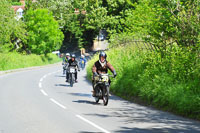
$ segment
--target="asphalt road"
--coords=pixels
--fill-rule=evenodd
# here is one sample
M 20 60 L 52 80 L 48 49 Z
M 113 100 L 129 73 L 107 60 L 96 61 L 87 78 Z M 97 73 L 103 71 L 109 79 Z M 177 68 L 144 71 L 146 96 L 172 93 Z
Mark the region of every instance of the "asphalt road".
M 74 87 L 70 87 L 68 83 L 65 82 L 65 76 L 62 75 L 62 65 L 53 65 L 48 67 L 11 73 L 0 76 L 0 133 L 91 133 L 95 132 L 98 133 L 102 132 L 109 133 L 141 133 L 170 132 L 189 133 L 200 132 L 200 122 L 176 116 L 169 113 L 160 111 L 123 100 L 115 96 L 111 96 L 108 106 L 104 106 L 101 100 L 99 105 L 95 103 L 91 93 L 92 88 L 91 83 L 86 80 L 86 71 L 81 71 L 78 75 L 78 83 L 75 84 Z

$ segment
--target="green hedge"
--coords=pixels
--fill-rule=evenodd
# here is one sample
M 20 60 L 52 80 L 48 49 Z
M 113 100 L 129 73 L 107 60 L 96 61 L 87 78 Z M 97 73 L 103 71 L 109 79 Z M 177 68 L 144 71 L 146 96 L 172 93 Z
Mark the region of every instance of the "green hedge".
M 156 52 L 144 51 L 139 51 L 133 46 L 127 46 L 125 47 L 120 47 L 107 51 L 108 59 L 115 68 L 117 72 L 118 76 L 112 80 L 111 89 L 113 93 L 126 99 L 133 99 L 138 98 L 147 104 L 149 104 L 161 109 L 176 113 L 181 115 L 193 118 L 200 120 L 200 63 L 197 59 L 194 54 L 187 50 L 185 50 L 175 46 L 169 49 L 168 54 L 164 56 Z M 94 56 L 94 57 L 88 64 L 87 71 L 89 80 L 91 78 L 91 68 L 93 64 L 98 58 L 98 56 Z
M 14 6 L 19 6 L 24 5 L 20 2 L 12 2 L 11 4 Z
M 48 56 L 40 55 L 33 55 L 35 54 L 29 55 L 25 55 L 17 53 L 0 53 L 0 71 L 8 70 L 13 69 L 29 67 L 33 66 L 37 66 L 49 64 L 55 63 L 61 61 L 61 59 L 56 56 L 57 55 L 51 54 L 46 55 Z

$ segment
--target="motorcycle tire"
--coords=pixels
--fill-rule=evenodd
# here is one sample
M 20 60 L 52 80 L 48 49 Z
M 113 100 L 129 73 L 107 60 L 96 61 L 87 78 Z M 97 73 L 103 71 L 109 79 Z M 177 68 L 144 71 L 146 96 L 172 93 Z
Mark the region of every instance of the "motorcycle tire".
M 107 106 L 109 99 L 109 87 L 108 86 L 104 88 L 103 91 L 103 102 L 104 106 Z
M 73 74 L 70 74 L 70 86 L 73 87 L 74 82 L 73 78 Z

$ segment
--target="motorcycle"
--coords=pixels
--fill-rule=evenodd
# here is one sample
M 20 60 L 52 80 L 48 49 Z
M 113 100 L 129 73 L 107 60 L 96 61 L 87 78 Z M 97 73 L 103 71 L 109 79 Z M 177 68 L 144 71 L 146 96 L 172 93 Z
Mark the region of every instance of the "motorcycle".
M 80 67 L 81 67 L 83 71 L 85 67 L 85 61 L 83 59 L 80 63 Z
M 106 106 L 108 104 L 109 96 L 109 92 L 110 86 L 109 81 L 109 77 L 114 77 L 113 75 L 105 74 L 100 74 L 100 75 L 95 77 L 96 82 L 97 81 L 94 86 L 94 90 L 96 95 L 94 97 L 97 104 L 101 98 L 103 101 L 104 106 Z
M 63 76 L 66 72 L 68 64 L 67 63 L 63 63 Z
M 68 71 L 69 75 L 69 82 L 71 87 L 73 87 L 73 85 L 75 82 L 75 75 L 76 71 L 75 67 L 69 67 Z

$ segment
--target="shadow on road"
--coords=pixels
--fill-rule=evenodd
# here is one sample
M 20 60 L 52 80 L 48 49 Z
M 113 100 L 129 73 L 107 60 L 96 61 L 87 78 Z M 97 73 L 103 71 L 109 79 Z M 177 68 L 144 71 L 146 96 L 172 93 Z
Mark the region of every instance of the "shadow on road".
M 83 132 L 78 132 L 81 133 L 103 133 L 101 132 L 93 132 L 81 131 Z
M 66 87 L 72 87 L 70 85 L 66 84 L 55 84 L 55 86 Z
M 74 101 L 72 102 L 81 103 L 94 105 L 99 105 L 101 103 L 92 102 L 94 101 L 82 100 L 76 100 L 78 101 Z
M 55 75 L 55 77 L 67 77 L 64 75 Z
M 124 101 L 122 100 L 120 105 L 122 106 L 118 107 L 105 108 L 108 113 L 106 114 L 97 112 L 84 115 L 88 115 L 97 117 L 108 118 L 110 117 L 118 119 L 121 121 L 123 126 L 121 126 L 119 130 L 114 131 L 112 132 L 127 133 L 137 132 L 140 133 L 157 133 L 166 132 L 175 133 L 179 132 L 188 133 L 192 132 L 193 133 L 199 133 L 200 131 L 200 122 L 191 120 L 176 116 L 167 112 L 161 111 L 159 111 L 142 106 L 138 106 L 137 104 L 131 104 L 130 102 Z M 129 128 L 132 127 L 134 128 Z
M 197 133 L 197 132 L 199 133 L 199 131 L 192 131 L 189 129 L 180 129 L 176 130 L 178 129 L 163 128 L 152 128 L 148 129 L 136 128 L 132 128 L 122 127 L 121 126 L 122 130 L 116 131 L 113 132 L 118 133 L 169 133 L 167 132 L 172 133 Z
M 67 93 L 74 96 L 76 96 L 87 97 L 91 97 L 92 95 L 93 94 L 81 93 Z

